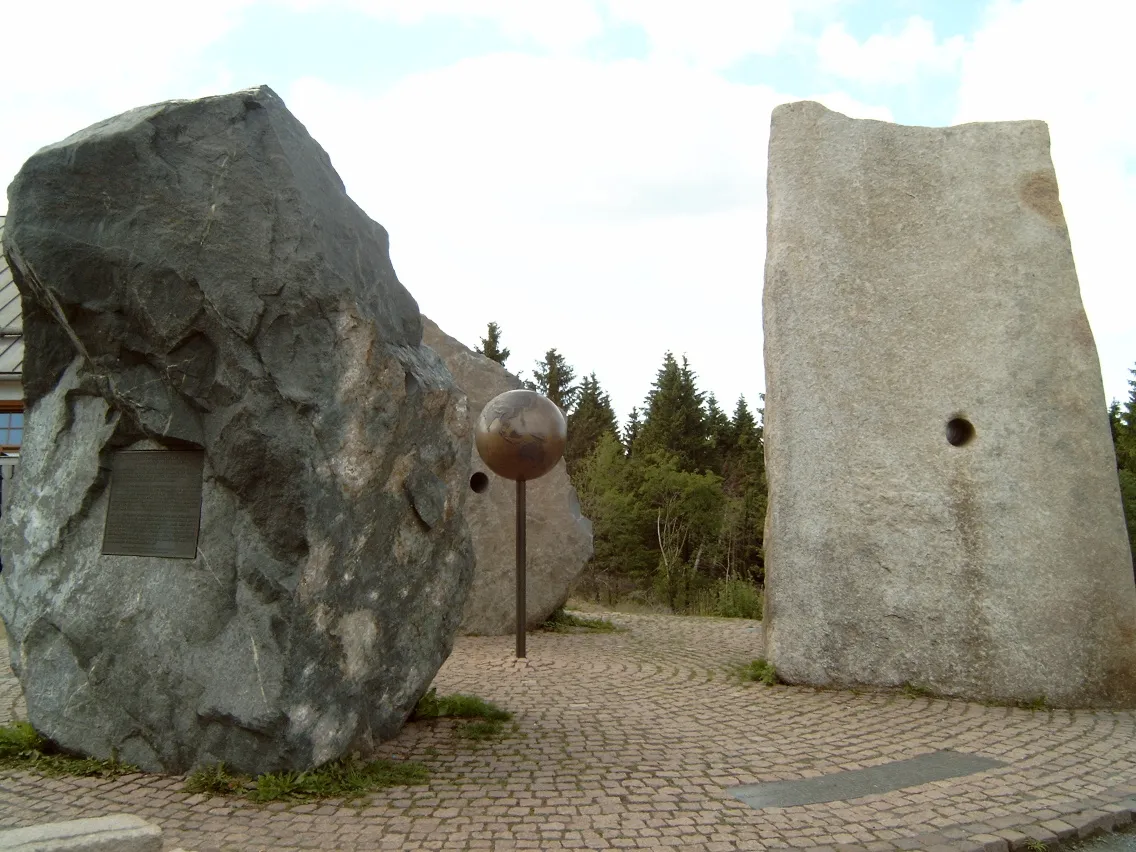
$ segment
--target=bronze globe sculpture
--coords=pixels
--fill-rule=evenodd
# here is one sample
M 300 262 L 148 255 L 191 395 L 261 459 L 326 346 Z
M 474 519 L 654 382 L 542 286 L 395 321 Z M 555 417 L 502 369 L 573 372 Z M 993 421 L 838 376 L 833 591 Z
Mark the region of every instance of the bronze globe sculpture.
M 552 470 L 563 455 L 567 434 L 566 420 L 560 409 L 548 398 L 534 391 L 526 390 L 512 390 L 499 395 L 486 404 L 477 423 L 475 437 L 478 453 L 487 466 L 495 473 L 505 478 L 517 481 L 535 479 Z
M 501 394 L 489 401 L 482 410 L 475 429 L 475 442 L 479 455 L 488 467 L 499 476 L 516 481 L 516 657 L 526 657 L 525 640 L 526 579 L 525 574 L 525 481 L 540 477 L 554 468 L 563 455 L 567 438 L 566 420 L 560 409 L 548 398 L 532 390 L 512 390 Z

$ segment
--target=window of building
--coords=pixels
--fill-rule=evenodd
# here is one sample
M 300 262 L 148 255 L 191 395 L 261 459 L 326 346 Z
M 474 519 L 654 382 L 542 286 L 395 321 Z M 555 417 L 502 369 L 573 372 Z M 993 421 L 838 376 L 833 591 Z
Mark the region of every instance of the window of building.
M 17 452 L 21 446 L 24 424 L 24 413 L 22 409 L 22 403 L 6 403 L 0 402 L 0 451 L 7 452 Z

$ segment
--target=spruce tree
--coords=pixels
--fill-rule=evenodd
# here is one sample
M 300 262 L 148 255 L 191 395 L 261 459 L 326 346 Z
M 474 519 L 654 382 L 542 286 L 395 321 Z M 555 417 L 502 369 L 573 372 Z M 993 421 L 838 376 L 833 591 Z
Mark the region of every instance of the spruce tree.
M 743 394 L 739 396 L 730 425 L 732 442 L 735 447 L 745 441 L 751 441 L 759 439 L 759 433 L 756 420 L 749 409 Z
M 1125 467 L 1122 445 L 1124 437 L 1125 426 L 1122 417 L 1120 403 L 1114 398 L 1108 409 L 1108 417 L 1116 458 L 1117 469 L 1122 471 Z
M 730 447 L 723 465 L 723 486 L 727 497 L 726 516 L 723 523 L 722 544 L 721 548 L 725 575 L 760 582 L 764 576 L 763 555 L 764 522 L 767 503 L 767 487 L 764 463 L 764 448 L 760 429 L 743 396 L 739 396 L 729 428 Z
M 1115 400 L 1109 412 L 1110 425 L 1112 429 L 1122 501 L 1134 565 L 1136 572 L 1136 379 L 1129 380 L 1130 394 L 1122 409 Z M 1129 370 L 1136 378 L 1136 370 Z
M 655 569 L 659 558 L 655 545 L 655 511 L 639 495 L 641 471 L 626 458 L 623 447 L 613 434 L 605 432 L 592 452 L 581 461 L 573 478 L 583 513 L 593 522 L 594 556 L 588 563 L 583 585 L 590 586 L 597 599 L 604 598 L 613 604 L 629 586 L 648 581 Z
M 594 372 L 582 380 L 574 409 L 568 417 L 568 441 L 564 456 L 568 471 L 571 476 L 581 461 L 592 452 L 603 435 L 608 434 L 618 439 L 618 429 L 616 419 L 609 395 L 602 390 Z
M 533 381 L 528 385 L 546 396 L 568 414 L 573 406 L 580 390 L 574 383 L 575 375 L 574 369 L 568 365 L 564 357 L 554 348 L 547 350 L 544 360 L 536 362 Z
M 681 367 L 671 352 L 667 352 L 654 384 L 646 400 L 646 412 L 639 440 L 642 450 L 646 452 L 662 451 L 677 456 L 680 469 L 693 472 L 705 470 L 710 466 L 710 444 L 707 432 L 706 414 L 703 408 L 703 394 L 697 390 L 694 374 L 684 356 Z
M 500 347 L 500 328 L 496 322 L 488 322 L 487 337 L 481 339 L 481 347 L 478 351 L 485 356 L 503 366 L 511 353 L 509 349 Z
M 1131 394 L 1118 414 L 1114 428 L 1114 436 L 1117 452 L 1119 467 L 1136 475 L 1136 378 L 1128 381 Z M 1136 368 L 1129 372 L 1136 377 Z
M 642 425 L 637 406 L 633 407 L 630 412 L 627 423 L 622 434 L 622 442 L 626 456 L 630 458 L 632 455 L 633 448 L 640 434 Z
M 729 418 L 719 406 L 714 393 L 708 393 L 706 400 L 706 425 L 710 446 L 710 469 L 719 475 L 723 474 L 723 466 L 733 446 L 731 422 Z

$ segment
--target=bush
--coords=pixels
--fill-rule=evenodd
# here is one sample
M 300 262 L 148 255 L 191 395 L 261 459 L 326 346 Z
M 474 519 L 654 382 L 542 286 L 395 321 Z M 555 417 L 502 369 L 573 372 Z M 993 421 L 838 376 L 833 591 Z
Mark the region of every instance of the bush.
M 694 613 L 699 615 L 760 620 L 763 616 L 763 598 L 761 590 L 753 584 L 745 580 L 733 579 L 720 579 L 714 581 L 696 595 Z

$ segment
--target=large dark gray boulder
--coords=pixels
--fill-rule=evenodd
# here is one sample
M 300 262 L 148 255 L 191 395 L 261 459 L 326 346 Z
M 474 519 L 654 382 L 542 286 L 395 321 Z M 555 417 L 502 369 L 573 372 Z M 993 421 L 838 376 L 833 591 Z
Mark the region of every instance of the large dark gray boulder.
M 918 684 L 944 694 L 989 701 L 1136 706 L 1136 593 L 1096 347 L 1083 307 L 1044 122 L 1028 121 L 927 128 L 852 119 L 805 101 L 780 106 L 773 111 L 769 155 L 769 225 L 763 308 L 766 377 L 765 444 L 769 489 L 766 535 L 765 653 L 786 681 L 825 686 Z
M 218 761 L 249 773 L 310 766 L 395 734 L 451 649 L 473 573 L 472 549 L 462 515 L 469 475 L 467 404 L 438 355 L 423 345 L 418 307 L 390 266 L 387 233 L 349 199 L 326 154 L 268 87 L 220 97 L 143 107 L 95 125 L 32 156 L 10 187 L 4 247 L 23 297 L 28 418 L 17 487 L 3 520 L 0 613 L 9 631 L 13 665 L 25 689 L 30 722 L 62 746 L 99 757 L 116 754 L 149 770 L 177 771 Z M 119 450 L 205 450 L 199 537 L 194 558 L 102 555 L 104 526 Z

